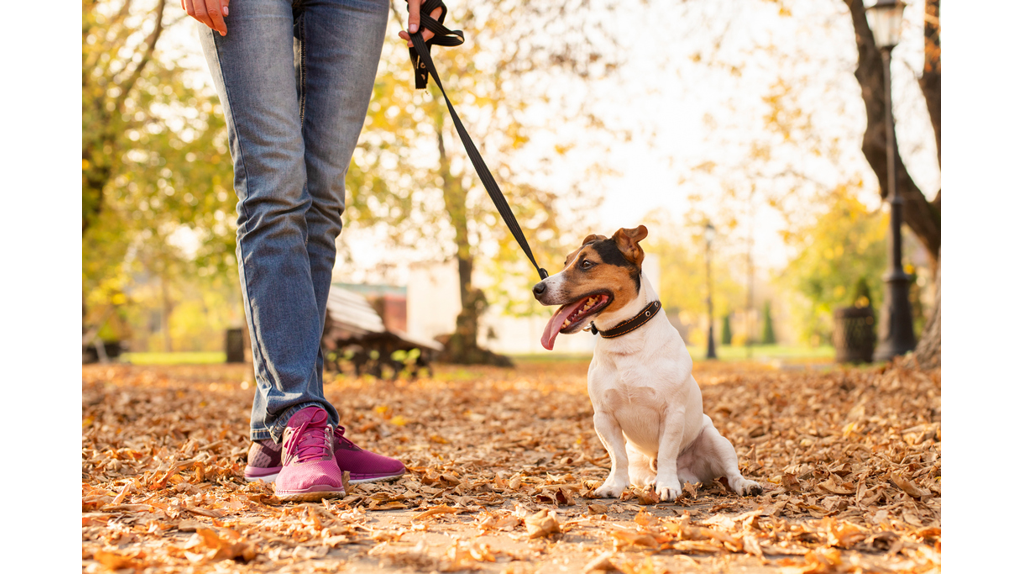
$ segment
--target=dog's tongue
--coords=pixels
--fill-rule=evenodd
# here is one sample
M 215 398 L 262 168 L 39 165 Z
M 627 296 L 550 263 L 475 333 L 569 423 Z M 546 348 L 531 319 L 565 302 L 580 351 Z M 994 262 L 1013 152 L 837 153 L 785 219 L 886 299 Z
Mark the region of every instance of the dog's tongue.
M 541 342 L 544 347 L 548 350 L 552 350 L 555 339 L 559 332 L 564 321 L 572 312 L 576 306 L 575 304 L 567 304 L 558 309 L 546 326 L 542 335 Z

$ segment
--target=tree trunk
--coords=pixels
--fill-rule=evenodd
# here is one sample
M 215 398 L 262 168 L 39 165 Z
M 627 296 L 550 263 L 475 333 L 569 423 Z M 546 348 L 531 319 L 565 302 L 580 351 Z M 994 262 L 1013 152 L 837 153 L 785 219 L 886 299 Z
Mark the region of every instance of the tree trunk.
M 865 157 L 880 182 L 888 181 L 886 150 L 885 103 L 881 54 L 874 42 L 872 33 L 867 21 L 862 0 L 845 0 L 851 12 L 858 49 L 858 63 L 855 74 L 862 90 L 862 98 L 865 104 L 867 123 L 862 148 Z M 900 155 L 897 140 L 895 144 L 896 152 L 897 188 L 904 200 L 904 217 L 907 224 L 923 243 L 933 260 L 937 257 L 941 241 L 939 210 L 931 205 L 908 173 Z M 883 182 L 881 186 L 881 194 L 884 199 L 887 195 L 887 190 Z
M 866 18 L 863 0 L 844 0 L 850 10 L 858 51 L 858 62 L 855 75 L 861 87 L 866 110 L 867 122 L 862 147 L 865 157 L 880 182 L 888 182 L 885 113 L 885 100 L 881 54 L 874 42 L 874 38 Z M 930 256 L 935 274 L 935 307 L 917 347 L 922 352 L 935 348 L 935 361 L 939 361 L 940 331 L 939 255 L 941 246 L 941 189 L 930 203 L 907 171 L 899 153 L 898 142 L 894 142 L 896 153 L 896 176 L 898 193 L 904 199 L 903 210 L 904 221 L 921 241 Z M 938 149 L 941 141 L 940 110 L 941 60 L 940 43 L 939 0 L 927 0 L 925 10 L 925 54 L 924 66 L 919 83 L 925 98 Z M 883 199 L 887 196 L 886 184 L 880 186 Z
M 941 125 L 940 121 L 941 81 L 940 0 L 927 0 L 925 6 L 924 23 L 925 57 L 919 84 L 924 95 L 935 138 L 938 160 L 941 167 Z M 915 350 L 915 355 L 923 368 L 941 367 L 941 248 L 934 261 L 934 309 Z M 941 188 L 931 203 L 932 211 L 938 219 L 941 215 Z
M 935 368 L 941 366 L 941 304 L 940 297 L 941 293 L 940 286 L 941 257 L 935 262 L 935 297 L 933 314 L 926 325 L 914 353 L 915 358 L 923 368 Z
M 461 303 L 462 308 L 456 319 L 456 330 L 445 342 L 446 349 L 439 358 L 443 361 L 461 364 L 492 364 L 502 366 L 512 366 L 507 358 L 478 347 L 479 321 L 488 304 L 482 291 L 472 287 L 473 258 L 469 241 L 466 203 L 467 192 L 460 178 L 453 176 L 450 169 L 450 159 L 447 155 L 443 141 L 443 108 L 438 107 L 438 120 L 435 124 L 439 154 L 439 170 L 442 180 L 444 203 L 455 232 Z

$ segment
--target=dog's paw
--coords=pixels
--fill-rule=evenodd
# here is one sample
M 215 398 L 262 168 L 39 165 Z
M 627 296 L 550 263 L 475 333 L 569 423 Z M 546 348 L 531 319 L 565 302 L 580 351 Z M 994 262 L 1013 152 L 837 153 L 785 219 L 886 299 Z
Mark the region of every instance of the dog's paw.
M 744 479 L 737 482 L 736 486 L 730 485 L 735 491 L 744 496 L 756 496 L 762 494 L 763 490 L 762 486 L 756 482 Z
M 594 495 L 599 498 L 619 498 L 626 487 L 626 485 L 612 483 L 612 484 L 605 483 L 594 491 Z
M 680 496 L 682 492 L 681 486 L 678 480 L 674 481 L 658 481 L 656 484 L 656 491 L 661 501 L 670 501 L 674 500 Z

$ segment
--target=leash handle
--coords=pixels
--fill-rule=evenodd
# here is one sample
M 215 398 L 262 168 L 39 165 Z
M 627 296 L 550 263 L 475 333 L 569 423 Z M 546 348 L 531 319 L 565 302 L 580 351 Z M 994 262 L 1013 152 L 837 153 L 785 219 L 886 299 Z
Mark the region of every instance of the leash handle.
M 455 110 L 442 85 L 431 57 L 428 44 L 423 40 L 421 33 L 409 34 L 418 57 L 418 62 L 414 59 L 418 75 L 421 68 L 425 67 L 443 95 L 454 124 L 475 169 L 493 203 L 512 234 L 540 276 L 542 280 L 548 277 L 548 272 L 544 269 L 539 267 L 524 235 L 505 198 Z M 432 21 L 428 16 L 424 21 Z M 417 79 L 417 88 L 419 83 Z
M 441 0 L 426 0 L 421 3 L 420 10 L 421 20 L 420 24 L 421 30 L 417 33 L 422 33 L 423 28 L 429 30 L 435 35 L 427 43 L 426 53 L 429 53 L 430 46 L 437 45 L 449 47 L 461 45 L 465 42 L 464 33 L 460 30 L 450 30 L 443 25 L 448 9 Z M 415 74 L 415 83 L 416 89 L 425 89 L 428 81 L 428 74 L 425 66 L 419 60 L 419 54 L 414 46 L 409 51 Z M 442 9 L 438 19 L 431 18 L 429 14 L 439 7 Z

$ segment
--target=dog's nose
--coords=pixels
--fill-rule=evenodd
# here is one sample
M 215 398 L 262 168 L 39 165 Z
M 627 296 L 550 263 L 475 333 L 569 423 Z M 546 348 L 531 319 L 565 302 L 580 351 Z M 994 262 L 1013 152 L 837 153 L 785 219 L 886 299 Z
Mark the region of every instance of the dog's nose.
M 546 284 L 542 281 L 538 283 L 533 287 L 533 292 L 536 298 L 544 293 L 546 289 Z

